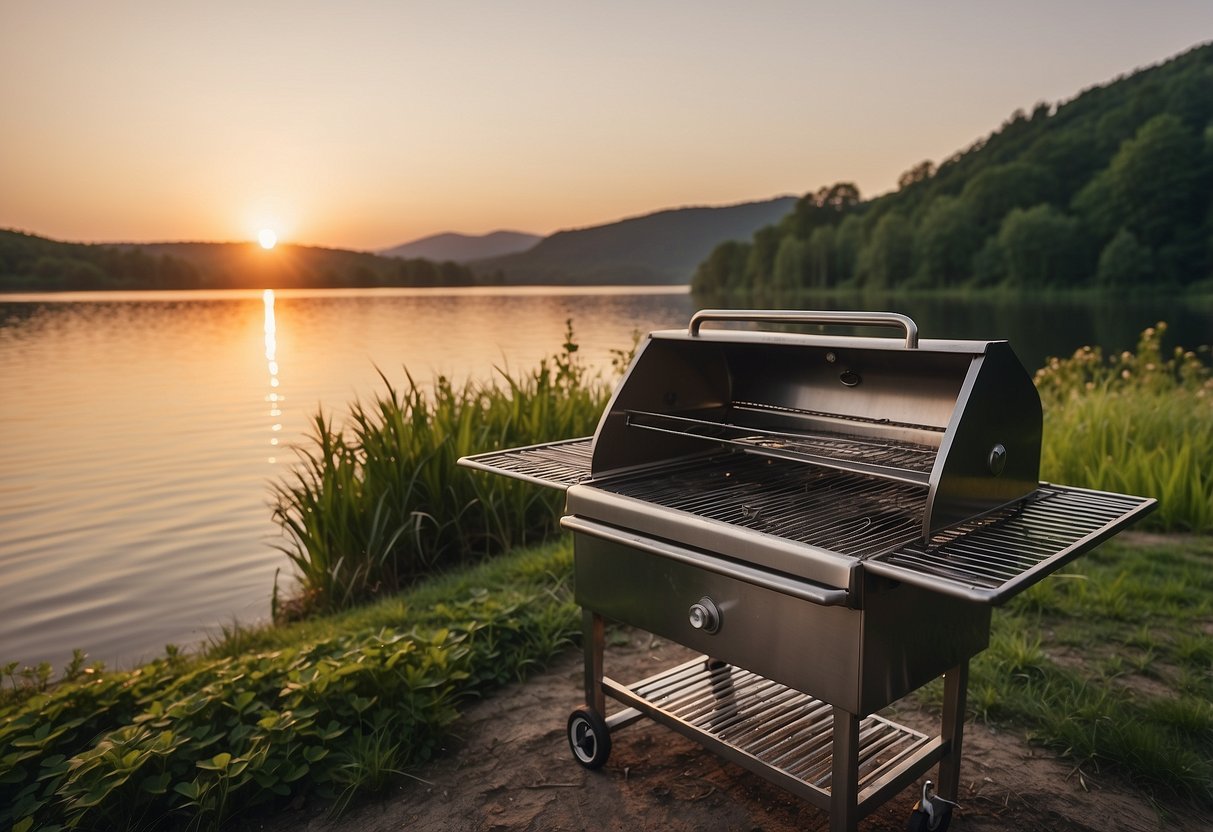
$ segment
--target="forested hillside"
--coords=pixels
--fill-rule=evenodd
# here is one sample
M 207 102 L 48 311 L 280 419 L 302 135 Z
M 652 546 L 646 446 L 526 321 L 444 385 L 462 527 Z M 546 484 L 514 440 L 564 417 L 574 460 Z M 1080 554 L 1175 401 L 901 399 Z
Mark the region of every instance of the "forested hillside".
M 1040 102 L 1030 114 L 1018 110 L 1000 129 L 938 165 L 924 161 L 903 174 L 896 192 L 865 202 L 850 183 L 840 183 L 803 196 L 790 216 L 757 232 L 749 243 L 722 243 L 697 269 L 692 288 L 701 295 L 771 301 L 808 289 L 835 287 L 874 288 L 1006 287 L 1023 289 L 1097 287 L 1213 290 L 1213 45 L 1203 45 L 1165 63 L 1086 91 L 1059 107 Z
M 266 251 L 252 243 L 163 243 L 139 245 L 93 245 L 61 242 L 14 231 L 0 230 L 0 291 L 29 292 L 116 290 L 267 288 L 313 288 L 468 285 L 476 281 L 470 271 L 456 263 L 386 257 L 344 250 L 285 245 Z

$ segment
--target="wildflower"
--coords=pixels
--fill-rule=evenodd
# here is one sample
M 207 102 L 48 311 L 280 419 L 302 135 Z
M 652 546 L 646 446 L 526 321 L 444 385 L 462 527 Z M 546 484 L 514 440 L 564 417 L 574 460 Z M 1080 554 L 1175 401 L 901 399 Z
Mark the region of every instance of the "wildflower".
M 1127 379 L 1129 379 L 1131 375 L 1130 371 L 1128 369 L 1124 369 L 1121 374 L 1122 378 Z

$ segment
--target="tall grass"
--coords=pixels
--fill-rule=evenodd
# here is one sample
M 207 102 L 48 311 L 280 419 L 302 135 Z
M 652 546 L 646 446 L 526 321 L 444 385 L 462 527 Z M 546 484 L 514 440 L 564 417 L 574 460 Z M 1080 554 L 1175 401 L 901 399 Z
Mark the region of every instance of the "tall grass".
M 1068 359 L 1053 359 L 1035 375 L 1045 411 L 1042 477 L 1057 482 L 1158 498 L 1160 509 L 1145 522 L 1162 530 L 1213 531 L 1213 374 L 1194 352 L 1178 347 L 1167 357 L 1160 347 L 1166 323 L 1144 330 L 1135 353 L 1126 351 L 1106 359 L 1098 348 L 1083 347 Z
M 455 465 L 461 455 L 591 434 L 609 395 L 608 383 L 583 368 L 569 322 L 563 347 L 528 373 L 512 375 L 502 370 L 499 383 L 465 382 L 461 387 L 440 376 L 428 390 L 406 373 L 406 387 L 397 389 L 381 371 L 385 390 L 368 401 L 354 402 L 343 425 L 321 412 L 314 417 L 308 443 L 296 449 L 300 460 L 286 481 L 272 484 L 272 511 L 288 539 L 279 546 L 290 557 L 299 578 L 301 594 L 285 602 L 275 601 L 276 618 L 341 609 L 372 597 L 390 593 L 431 572 L 514 545 L 536 541 L 554 532 L 563 495 L 502 477 L 476 476 Z

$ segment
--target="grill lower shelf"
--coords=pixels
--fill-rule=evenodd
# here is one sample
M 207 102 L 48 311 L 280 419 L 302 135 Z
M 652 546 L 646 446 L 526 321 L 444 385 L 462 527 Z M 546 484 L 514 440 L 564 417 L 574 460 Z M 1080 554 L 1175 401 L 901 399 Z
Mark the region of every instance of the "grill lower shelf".
M 704 656 L 627 686 L 605 677 L 602 683 L 607 694 L 733 761 L 824 808 L 829 808 L 834 759 L 834 707 L 809 695 L 740 668 L 711 660 Z M 932 764 L 941 755 L 942 741 L 875 715 L 859 721 L 858 750 L 858 787 L 860 804 L 883 798 L 882 791 L 903 782 L 909 774 Z

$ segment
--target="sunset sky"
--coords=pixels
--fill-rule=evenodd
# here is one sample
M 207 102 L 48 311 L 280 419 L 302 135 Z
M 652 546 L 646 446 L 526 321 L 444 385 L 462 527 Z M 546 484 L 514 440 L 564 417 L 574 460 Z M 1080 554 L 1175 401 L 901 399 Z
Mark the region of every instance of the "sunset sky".
M 731 203 L 811 190 L 838 181 L 855 181 L 866 198 L 892 189 L 901 173 L 924 158 L 937 162 L 995 129 L 1016 109 L 1060 100 L 1213 38 L 1213 3 L 1208 0 L 1047 0 L 936 2 L 661 2 L 657 0 L 578 2 L 305 2 L 79 2 L 0 0 L 0 226 L 71 241 L 247 240 L 269 227 L 285 242 L 375 250 L 448 229 L 473 234 L 509 228 L 543 234 L 682 205 Z

